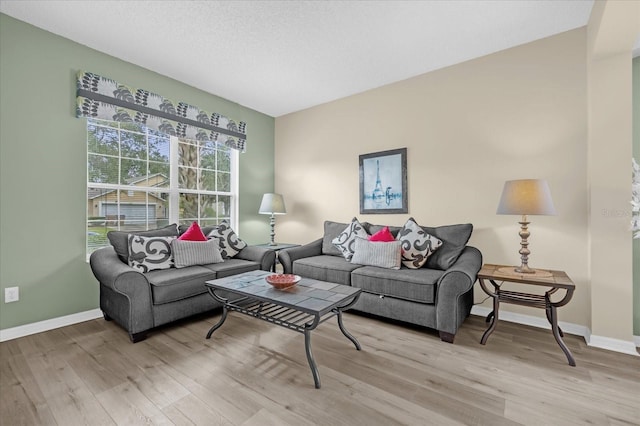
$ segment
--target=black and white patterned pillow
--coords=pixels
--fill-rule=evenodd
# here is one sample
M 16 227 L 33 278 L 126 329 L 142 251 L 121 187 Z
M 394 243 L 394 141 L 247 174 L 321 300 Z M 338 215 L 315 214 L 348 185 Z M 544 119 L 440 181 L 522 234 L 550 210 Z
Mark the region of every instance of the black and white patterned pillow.
M 402 262 L 405 267 L 412 269 L 419 269 L 425 264 L 427 260 L 443 243 L 441 240 L 427 233 L 417 224 L 413 218 L 409 218 L 398 234 L 396 239 L 402 243 Z
M 232 230 L 228 221 L 224 220 L 210 232 L 208 233 L 207 237 L 212 238 L 217 238 L 219 241 L 219 246 L 220 252 L 223 258 L 232 258 L 241 250 L 247 246 L 246 242 L 240 239 L 236 233 Z
M 128 262 L 129 266 L 142 272 L 147 272 L 159 269 L 167 269 L 173 267 L 174 263 L 171 250 L 171 242 L 178 237 L 170 236 L 165 237 L 161 236 L 151 237 L 129 234 L 128 237 L 128 251 L 129 255 Z
M 347 261 L 350 261 L 353 256 L 354 252 L 355 239 L 358 237 L 367 239 L 369 236 L 361 223 L 354 217 L 351 222 L 344 231 L 340 233 L 337 237 L 332 240 L 332 242 L 336 248 L 338 248 Z
M 219 243 L 215 237 L 207 241 L 188 241 L 176 239 L 171 244 L 174 262 L 176 268 L 181 268 L 194 265 L 203 265 L 223 262 L 219 247 Z

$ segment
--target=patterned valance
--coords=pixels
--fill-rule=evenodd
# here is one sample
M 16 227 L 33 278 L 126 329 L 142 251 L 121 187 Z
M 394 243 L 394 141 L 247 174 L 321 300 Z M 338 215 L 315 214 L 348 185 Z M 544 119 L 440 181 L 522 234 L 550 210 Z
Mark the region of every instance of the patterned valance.
M 89 72 L 79 71 L 77 79 L 77 100 L 76 113 L 77 117 L 89 117 L 122 122 L 135 122 L 164 133 L 183 138 L 214 141 L 244 152 L 246 147 L 246 123 L 234 121 L 217 113 L 208 113 L 198 108 L 182 102 L 175 103 L 161 96 L 142 89 L 134 89 L 107 78 Z

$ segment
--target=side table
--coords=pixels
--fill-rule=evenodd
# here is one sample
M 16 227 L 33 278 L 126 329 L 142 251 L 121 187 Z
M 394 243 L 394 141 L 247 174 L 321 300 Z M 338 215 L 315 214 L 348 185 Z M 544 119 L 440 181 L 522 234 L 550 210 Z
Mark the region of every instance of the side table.
M 562 340 L 563 332 L 558 326 L 556 309 L 567 304 L 571 299 L 576 286 L 564 271 L 536 270 L 536 273 L 526 274 L 515 272 L 513 267 L 502 265 L 484 264 L 477 276 L 482 289 L 493 299 L 493 310 L 487 317 L 486 321 L 491 323 L 482 336 L 480 343 L 484 345 L 489 337 L 496 327 L 498 319 L 500 302 L 545 309 L 547 319 L 551 325 L 552 331 L 556 341 L 567 357 L 568 363 L 572 366 L 576 365 L 573 355 Z M 544 295 L 540 295 L 514 291 L 502 290 L 501 285 L 505 282 L 518 283 L 549 287 Z M 565 294 L 560 300 L 555 302 L 551 300 L 551 296 L 559 290 L 564 290 Z M 488 289 L 485 279 L 492 285 L 493 290 Z
M 278 254 L 280 250 L 296 247 L 300 247 L 300 244 L 285 243 L 277 243 L 276 245 L 272 245 L 268 243 L 264 244 L 259 244 L 256 246 L 260 247 L 267 248 L 275 251 L 276 255 L 276 258 L 274 264 L 273 264 L 271 272 L 276 272 L 276 265 L 279 263 Z

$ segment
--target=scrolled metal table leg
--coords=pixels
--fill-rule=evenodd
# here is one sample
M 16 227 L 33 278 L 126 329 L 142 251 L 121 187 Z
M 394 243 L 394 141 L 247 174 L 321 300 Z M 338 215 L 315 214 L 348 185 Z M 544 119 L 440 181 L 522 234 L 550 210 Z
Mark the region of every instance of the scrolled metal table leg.
M 311 369 L 314 380 L 315 388 L 318 389 L 321 387 L 321 384 L 318 370 L 314 359 L 311 350 L 311 330 L 307 328 L 304 332 L 305 340 L 305 349 L 308 362 Z
M 355 346 L 357 350 L 361 350 L 361 347 L 359 343 L 356 338 L 352 335 L 344 328 L 342 316 L 342 311 L 338 309 L 337 314 L 338 324 L 341 331 L 350 341 L 352 341 Z
M 570 366 L 576 366 L 576 364 L 572 354 L 562 339 L 560 335 L 559 328 L 557 322 L 557 315 L 555 306 L 551 305 L 549 309 L 551 320 L 551 324 L 554 337 L 560 347 L 566 356 Z
M 486 344 L 488 337 L 492 334 L 496 327 L 498 321 L 499 303 L 499 295 L 497 294 L 490 295 L 493 299 L 493 317 L 489 326 L 483 335 L 480 342 L 482 345 Z
M 494 311 L 490 312 L 487 316 L 485 320 L 486 323 L 488 323 L 492 320 L 494 316 L 494 312 L 492 312 Z
M 493 298 L 493 311 L 489 313 L 485 321 L 490 322 L 489 326 L 482 336 L 480 343 L 484 345 L 489 337 L 495 329 L 497 324 L 498 319 L 499 299 L 499 292 L 500 286 L 493 280 L 489 280 L 494 289 L 493 292 L 488 289 L 484 279 L 480 278 L 478 280 L 484 292 L 488 295 Z
M 547 306 L 545 309 L 546 314 L 548 321 L 552 326 L 553 328 L 553 322 L 552 322 L 550 310 L 551 306 Z M 560 337 L 564 337 L 564 334 L 561 328 L 558 325 L 558 330 Z
M 213 332 L 219 328 L 225 321 L 227 317 L 228 311 L 226 305 L 223 305 L 223 312 L 221 318 L 218 323 L 211 327 L 206 336 L 206 339 L 210 339 L 211 336 Z

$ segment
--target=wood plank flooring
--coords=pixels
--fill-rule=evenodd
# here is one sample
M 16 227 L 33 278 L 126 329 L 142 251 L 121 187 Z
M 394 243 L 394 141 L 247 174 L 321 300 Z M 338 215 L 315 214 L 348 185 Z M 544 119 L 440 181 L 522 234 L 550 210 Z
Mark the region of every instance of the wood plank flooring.
M 345 326 L 360 341 L 363 351 L 358 351 L 340 332 L 334 317 L 312 333 L 312 346 L 323 386 L 316 391 L 306 358 L 302 334 L 235 313 L 206 341 L 204 335 L 221 314 L 217 313 L 189 319 L 151 332 L 146 340 L 132 345 L 125 331 L 113 323 L 100 319 L 0 343 L 0 425 L 240 425 L 244 426 L 353 425 L 640 425 L 640 358 L 587 347 L 581 337 L 567 335 L 564 339 L 576 358 L 577 367 L 570 367 L 549 331 L 501 321 L 485 347 L 478 343 L 486 325 L 483 318 L 470 316 L 459 332 L 453 345 L 441 342 L 435 331 L 351 313 L 345 314 Z

